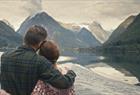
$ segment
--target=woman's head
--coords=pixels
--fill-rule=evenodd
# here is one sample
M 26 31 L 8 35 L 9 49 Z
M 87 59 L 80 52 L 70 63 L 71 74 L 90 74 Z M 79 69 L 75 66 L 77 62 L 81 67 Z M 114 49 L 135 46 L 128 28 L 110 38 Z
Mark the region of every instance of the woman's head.
M 41 47 L 39 53 L 41 55 L 48 59 L 51 63 L 52 61 L 52 64 L 55 64 L 57 60 L 58 59 L 60 54 L 59 55 L 59 50 L 56 44 L 51 41 L 48 41 L 44 43 Z

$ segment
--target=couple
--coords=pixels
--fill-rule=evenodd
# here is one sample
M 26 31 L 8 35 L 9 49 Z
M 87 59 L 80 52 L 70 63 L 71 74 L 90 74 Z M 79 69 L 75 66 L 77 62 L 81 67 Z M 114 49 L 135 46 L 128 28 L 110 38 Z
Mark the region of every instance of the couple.
M 46 41 L 47 36 L 47 32 L 43 27 L 35 25 L 30 28 L 29 29 L 26 33 L 24 39 L 24 45 L 13 51 L 7 52 L 4 53 L 1 58 L 1 88 L 5 90 L 6 92 L 11 94 L 12 95 L 75 95 L 73 87 L 73 84 L 75 80 L 76 74 L 71 70 L 69 70 L 64 74 L 62 69 L 62 73 L 56 63 L 57 60 L 59 56 L 59 51 L 57 47 L 54 43 L 50 41 Z M 39 54 L 35 53 L 39 50 Z

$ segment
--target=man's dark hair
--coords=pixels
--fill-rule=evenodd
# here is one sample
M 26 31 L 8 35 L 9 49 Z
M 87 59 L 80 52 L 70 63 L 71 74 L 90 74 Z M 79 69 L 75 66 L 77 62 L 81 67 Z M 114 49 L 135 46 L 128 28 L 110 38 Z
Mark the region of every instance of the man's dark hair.
M 45 40 L 45 39 L 47 36 L 47 31 L 42 27 L 37 25 L 33 25 L 35 26 L 30 27 L 26 33 L 24 39 L 24 43 L 28 45 L 36 45 L 40 43 L 41 41 Z
M 52 64 L 55 64 L 57 60 L 58 59 L 60 54 L 59 51 L 58 47 L 57 46 L 54 42 L 50 41 L 46 41 L 41 47 L 39 53 L 41 55 L 48 59 L 51 63 L 52 61 Z

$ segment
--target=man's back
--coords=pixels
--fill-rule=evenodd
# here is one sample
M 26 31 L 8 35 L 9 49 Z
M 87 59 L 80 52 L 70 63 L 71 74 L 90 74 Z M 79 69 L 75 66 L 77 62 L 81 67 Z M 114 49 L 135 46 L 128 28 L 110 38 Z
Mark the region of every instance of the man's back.
M 8 52 L 2 55 L 2 64 L 1 68 L 2 74 L 1 72 L 2 78 L 1 82 L 2 86 L 2 89 L 6 89 L 5 90 L 13 95 L 30 95 L 31 92 L 37 81 L 38 77 L 38 72 L 37 67 L 40 60 L 38 56 L 33 49 L 29 48 L 25 48 L 24 47 L 20 48 L 15 51 L 8 53 Z
M 50 64 L 47 59 L 36 54 L 35 50 L 31 48 L 24 46 L 23 46 L 12 52 L 8 52 L 3 54 L 1 58 L 1 88 L 5 90 L 9 93 L 13 95 L 30 95 L 38 80 L 41 80 L 52 85 L 53 86 L 60 89 L 66 89 L 72 86 L 75 80 L 76 74 L 72 71 L 70 69 L 66 75 L 63 75 Z
M 41 80 L 46 83 L 48 83 L 57 88 L 61 89 L 65 89 L 70 87 L 73 85 L 76 75 L 72 70 L 69 70 L 66 75 L 63 75 L 50 64 L 47 59 L 36 54 L 36 52 L 46 40 L 47 36 L 47 32 L 44 28 L 40 26 L 35 25 L 31 27 L 30 27 L 26 33 L 24 37 L 24 44 L 25 46 L 20 47 L 16 50 L 12 52 L 8 52 L 3 54 L 1 58 L 1 88 L 13 95 L 30 95 L 37 81 L 37 80 Z

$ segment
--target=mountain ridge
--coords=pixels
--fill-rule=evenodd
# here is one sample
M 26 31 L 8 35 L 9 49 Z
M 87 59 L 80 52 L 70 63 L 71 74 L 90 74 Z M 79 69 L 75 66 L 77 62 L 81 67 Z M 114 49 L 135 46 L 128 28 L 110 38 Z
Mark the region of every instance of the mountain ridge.
M 137 16 L 130 15 L 132 16 L 130 16 L 121 23 L 113 32 L 109 38 L 105 43 L 106 44 L 110 44 L 114 42 L 115 42 L 116 39 L 117 41 L 117 36 L 119 39 L 119 37 L 122 33 L 126 31 L 127 27 L 129 27 L 129 25 L 133 22 L 136 17 Z
M 103 28 L 98 22 L 94 21 L 89 25 L 89 30 L 91 31 L 93 35 L 95 35 L 96 38 L 102 43 L 104 43 L 106 41 L 110 34 L 108 33 L 110 32 L 105 31 Z
M 83 27 L 84 28 L 80 28 L 82 29 L 78 32 L 78 37 L 85 42 L 88 46 L 89 47 L 101 46 L 101 43 L 97 40 L 95 36 L 93 36 L 91 32 L 87 29 Z M 94 41 L 94 42 L 93 43 L 93 41 Z
M 81 40 L 77 37 L 77 33 L 76 32 L 69 29 L 64 28 L 62 25 L 49 15 L 45 12 L 40 12 L 42 13 L 36 13 L 38 14 L 29 17 L 23 22 L 17 32 L 24 36 L 29 27 L 31 27 L 33 25 L 40 25 L 47 29 L 48 35 L 48 39 L 54 40 L 58 45 L 60 47 L 61 51 L 63 51 L 67 49 L 69 50 L 71 47 L 71 49 L 74 48 L 82 48 L 80 47 L 84 48 L 86 47 L 84 43 L 86 42 L 80 41 Z
M 0 42 L 1 46 L 0 47 L 3 48 L 14 48 L 22 44 L 22 39 L 20 38 L 22 38 L 19 34 L 15 32 L 13 28 L 11 28 L 8 24 L 1 20 L 0 23 Z

